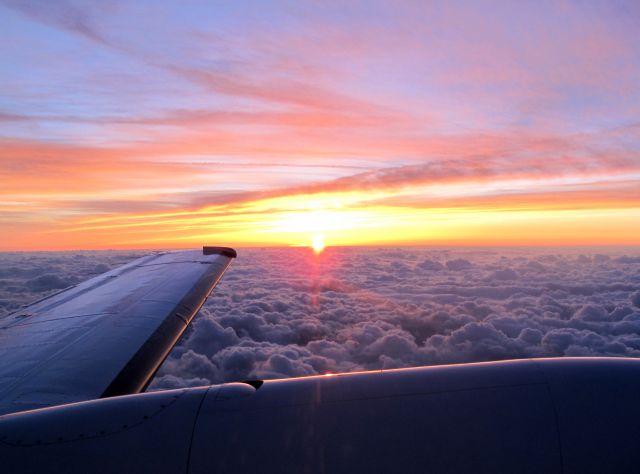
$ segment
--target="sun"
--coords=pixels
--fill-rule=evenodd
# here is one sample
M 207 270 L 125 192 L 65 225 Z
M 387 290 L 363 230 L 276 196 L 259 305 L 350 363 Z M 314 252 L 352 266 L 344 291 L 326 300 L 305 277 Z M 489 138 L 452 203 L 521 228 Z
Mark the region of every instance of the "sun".
M 311 246 L 313 250 L 316 254 L 320 254 L 324 249 L 325 248 L 324 235 L 320 234 L 317 234 L 312 237 L 312 241 Z

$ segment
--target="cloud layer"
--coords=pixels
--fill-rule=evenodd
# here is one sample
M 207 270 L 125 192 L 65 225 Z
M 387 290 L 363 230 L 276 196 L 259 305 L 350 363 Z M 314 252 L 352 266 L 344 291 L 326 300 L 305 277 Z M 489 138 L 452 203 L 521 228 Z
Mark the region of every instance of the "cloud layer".
M 598 355 L 640 357 L 640 261 L 636 253 L 624 254 L 593 250 L 438 249 L 390 248 L 375 249 L 333 248 L 316 258 L 306 249 L 245 250 L 208 301 L 193 326 L 163 365 L 152 387 L 156 388 L 257 378 L 291 377 L 321 373 L 532 357 Z
M 159 372 L 151 389 L 189 386 L 238 380 L 297 376 L 335 372 L 529 357 L 598 355 L 640 357 L 640 255 L 637 250 L 585 249 L 506 249 L 330 248 L 316 258 L 309 249 L 244 249 Z M 0 311 L 5 312 L 60 287 L 90 277 L 139 255 L 132 252 L 0 254 Z

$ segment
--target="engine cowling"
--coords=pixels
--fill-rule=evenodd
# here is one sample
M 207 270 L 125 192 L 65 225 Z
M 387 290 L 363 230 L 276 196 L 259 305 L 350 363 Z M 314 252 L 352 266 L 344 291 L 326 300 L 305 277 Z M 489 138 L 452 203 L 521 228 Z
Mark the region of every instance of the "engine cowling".
M 640 359 L 543 359 L 446 366 L 232 384 L 116 397 L 14 414 L 0 417 L 0 458 L 4 472 L 86 472 L 223 473 L 232 472 L 293 473 L 399 472 L 408 473 L 554 472 L 573 473 L 636 472 L 640 461 L 640 404 L 636 403 L 640 387 Z

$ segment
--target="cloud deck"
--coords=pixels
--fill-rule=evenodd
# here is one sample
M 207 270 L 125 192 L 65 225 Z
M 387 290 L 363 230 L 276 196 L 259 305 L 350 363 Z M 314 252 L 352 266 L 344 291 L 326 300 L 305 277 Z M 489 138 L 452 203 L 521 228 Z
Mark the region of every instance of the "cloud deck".
M 151 388 L 169 388 L 251 378 L 287 377 L 332 372 L 531 357 L 600 355 L 640 357 L 640 255 L 637 249 L 604 250 L 512 249 L 416 249 L 329 248 L 317 258 L 308 248 L 286 249 L 245 249 L 214 292 L 193 325 L 160 370 Z M 86 279 L 139 256 L 141 252 L 43 253 L 0 253 L 0 315 L 58 288 Z

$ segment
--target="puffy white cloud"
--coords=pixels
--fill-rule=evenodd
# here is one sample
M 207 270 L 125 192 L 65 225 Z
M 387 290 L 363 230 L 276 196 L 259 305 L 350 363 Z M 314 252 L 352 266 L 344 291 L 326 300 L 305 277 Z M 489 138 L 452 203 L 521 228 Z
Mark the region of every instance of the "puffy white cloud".
M 418 269 L 420 269 L 428 271 L 439 271 L 444 270 L 444 266 L 440 263 L 436 261 L 429 259 L 425 259 L 417 265 Z
M 62 278 L 54 274 L 45 274 L 40 276 L 30 279 L 25 282 L 26 287 L 35 292 L 40 292 L 65 288 L 78 282 L 74 279 Z
M 640 308 L 640 290 L 633 292 L 630 296 L 630 300 L 633 305 L 639 308 Z
M 464 270 L 468 269 L 472 267 L 472 263 L 469 261 L 465 259 L 453 259 L 455 260 L 450 260 L 446 262 L 446 265 L 447 269 L 452 270 Z
M 500 281 L 517 280 L 519 275 L 516 271 L 510 268 L 506 268 L 504 269 L 500 269 L 495 271 L 491 273 L 489 277 L 489 281 Z
M 640 357 L 640 256 L 614 252 L 607 254 L 555 249 L 385 249 L 329 248 L 317 258 L 309 249 L 286 249 L 240 249 L 239 256 L 159 372 L 151 388 L 169 388 L 247 379 L 299 376 L 321 373 L 527 357 L 602 355 Z M 5 312 L 43 294 L 64 281 L 79 281 L 135 257 L 140 253 L 77 253 L 0 254 L 0 310 Z M 36 288 L 35 280 L 45 275 L 47 282 Z
M 606 321 L 610 320 L 610 316 L 608 312 L 601 306 L 591 304 L 587 304 L 578 309 L 571 318 L 578 320 L 591 321 Z

